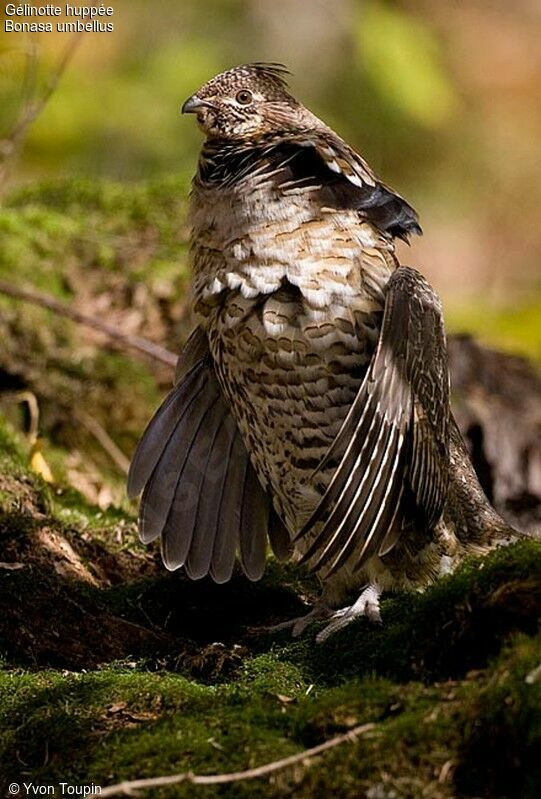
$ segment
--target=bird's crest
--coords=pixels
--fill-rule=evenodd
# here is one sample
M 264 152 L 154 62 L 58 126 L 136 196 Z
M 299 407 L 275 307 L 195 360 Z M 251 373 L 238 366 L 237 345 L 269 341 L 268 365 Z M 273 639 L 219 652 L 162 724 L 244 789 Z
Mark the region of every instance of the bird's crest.
M 243 66 L 245 66 L 252 70 L 260 77 L 264 79 L 273 81 L 279 85 L 282 89 L 288 89 L 288 84 L 286 76 L 291 74 L 290 70 L 283 64 L 275 62 L 254 62 Z
M 285 76 L 290 74 L 289 70 L 282 64 L 271 62 L 255 62 L 236 66 L 217 75 L 205 84 L 198 93 L 201 98 L 212 94 L 218 89 L 225 91 L 231 91 L 237 88 L 260 86 L 264 90 L 279 94 L 288 93 L 288 84 Z

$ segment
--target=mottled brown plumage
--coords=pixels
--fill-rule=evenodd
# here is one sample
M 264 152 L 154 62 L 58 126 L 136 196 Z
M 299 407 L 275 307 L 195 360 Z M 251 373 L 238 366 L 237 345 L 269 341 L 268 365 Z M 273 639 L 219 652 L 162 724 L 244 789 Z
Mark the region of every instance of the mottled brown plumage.
M 324 586 L 322 604 L 336 605 L 348 590 L 371 584 L 352 607 L 339 612 L 328 629 L 330 633 L 361 613 L 378 618 L 377 598 L 384 588 L 420 587 L 436 577 L 446 556 L 449 562 L 467 550 L 483 549 L 510 532 L 483 497 L 449 410 L 449 383 L 441 304 L 421 274 L 397 263 L 392 239 L 421 233 L 416 214 L 408 203 L 376 177 L 367 163 L 336 134 L 289 94 L 282 66 L 257 64 L 238 67 L 212 79 L 184 104 L 183 111 L 195 113 L 206 136 L 191 196 L 193 303 L 201 321 L 180 358 L 176 386 L 148 427 L 132 463 L 129 485 L 131 495 L 144 489 L 140 525 L 145 542 L 161 537 L 164 562 L 170 570 L 183 566 L 194 580 L 208 573 L 219 583 L 231 578 L 236 551 L 247 576 L 257 580 L 263 573 L 267 536 L 278 556 L 300 558 L 321 576 Z

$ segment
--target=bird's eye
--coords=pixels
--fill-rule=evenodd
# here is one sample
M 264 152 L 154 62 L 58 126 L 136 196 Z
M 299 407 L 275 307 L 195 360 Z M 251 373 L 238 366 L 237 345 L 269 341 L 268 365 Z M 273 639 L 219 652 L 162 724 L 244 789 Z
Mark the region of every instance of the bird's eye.
M 236 95 L 236 100 L 239 104 L 246 105 L 250 104 L 252 101 L 252 93 L 247 90 L 240 90 Z

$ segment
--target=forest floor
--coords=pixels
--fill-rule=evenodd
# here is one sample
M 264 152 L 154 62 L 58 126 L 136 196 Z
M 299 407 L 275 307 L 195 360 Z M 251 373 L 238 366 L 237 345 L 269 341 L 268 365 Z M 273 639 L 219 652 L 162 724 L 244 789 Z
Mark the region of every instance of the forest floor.
M 538 628 L 541 611 L 541 542 L 524 541 L 470 562 L 423 594 L 401 595 L 384 600 L 382 628 L 362 620 L 319 646 L 312 631 L 294 642 L 286 632 L 272 633 L 264 628 L 300 613 L 318 592 L 313 581 L 271 561 L 263 581 L 253 585 L 240 575 L 225 587 L 205 580 L 194 584 L 166 570 L 136 542 L 133 518 L 117 511 L 99 512 L 72 491 L 55 490 L 27 470 L 18 442 L 3 428 L 0 491 L 0 654 L 0 782 L 98 784 L 183 772 L 208 773 L 247 769 L 306 749 L 359 724 L 374 723 L 371 732 L 322 756 L 312 764 L 284 770 L 273 777 L 218 788 L 186 786 L 160 790 L 160 795 L 255 797 L 382 797 L 537 797 L 541 776 L 541 639 Z
M 382 604 L 382 627 L 360 620 L 322 645 L 315 644 L 313 629 L 299 640 L 267 628 L 304 612 L 317 596 L 318 584 L 300 570 L 270 560 L 263 581 L 253 584 L 239 574 L 225 587 L 165 572 L 156 550 L 143 547 L 137 539 L 134 507 L 123 498 L 122 479 L 85 421 L 89 414 L 128 453 L 171 375 L 165 368 L 106 350 L 98 334 L 85 334 L 41 310 L 2 300 L 0 378 L 5 392 L 32 391 L 39 401 L 43 454 L 55 474 L 51 483 L 37 473 L 17 408 L 7 399 L 0 406 L 0 792 L 11 783 L 100 785 L 182 772 L 205 774 L 243 770 L 300 752 L 362 724 L 373 724 L 366 733 L 316 758 L 260 779 L 215 787 L 181 785 L 152 792 L 159 797 L 335 797 L 339 799 L 450 799 L 456 797 L 538 799 L 541 781 L 541 542 L 528 539 L 466 563 L 425 592 L 387 597 Z M 81 184 L 20 191 L 0 212 L 0 279 L 19 278 L 74 305 L 118 321 L 122 328 L 154 338 L 175 349 L 184 333 L 183 278 L 174 280 L 185 239 L 170 220 L 184 213 L 174 186 L 126 191 Z

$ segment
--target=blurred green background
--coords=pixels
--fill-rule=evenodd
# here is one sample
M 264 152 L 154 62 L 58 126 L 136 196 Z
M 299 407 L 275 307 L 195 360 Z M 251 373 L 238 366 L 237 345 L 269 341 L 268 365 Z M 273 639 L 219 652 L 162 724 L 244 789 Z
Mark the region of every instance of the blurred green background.
M 353 0 L 174 0 L 114 0 L 114 33 L 87 33 L 46 108 L 29 131 L 21 153 L 10 174 L 10 189 L 40 179 L 72 175 L 132 182 L 178 175 L 187 189 L 201 140 L 193 119 L 179 117 L 180 103 L 214 73 L 250 59 L 280 61 L 290 67 L 292 91 L 356 147 L 386 181 L 398 189 L 419 211 L 425 235 L 400 253 L 404 261 L 421 269 L 442 294 L 450 329 L 470 330 L 503 347 L 541 359 L 541 164 L 539 144 L 541 131 L 541 5 L 534 0 L 470 0 L 466 2 Z M 20 113 L 22 79 L 29 45 L 41 50 L 36 84 L 42 89 L 68 42 L 68 34 L 1 34 L 0 39 L 0 140 Z

